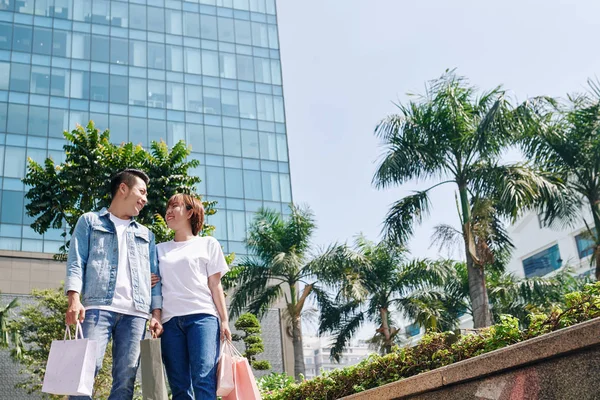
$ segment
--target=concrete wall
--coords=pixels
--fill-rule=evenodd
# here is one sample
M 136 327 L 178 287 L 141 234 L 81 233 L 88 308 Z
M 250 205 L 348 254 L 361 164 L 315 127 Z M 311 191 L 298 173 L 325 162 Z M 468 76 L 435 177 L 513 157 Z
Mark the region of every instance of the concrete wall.
M 0 292 L 14 294 L 29 294 L 33 288 L 38 289 L 55 288 L 60 286 L 61 282 L 65 280 L 65 263 L 53 261 L 52 254 L 23 252 L 0 251 Z

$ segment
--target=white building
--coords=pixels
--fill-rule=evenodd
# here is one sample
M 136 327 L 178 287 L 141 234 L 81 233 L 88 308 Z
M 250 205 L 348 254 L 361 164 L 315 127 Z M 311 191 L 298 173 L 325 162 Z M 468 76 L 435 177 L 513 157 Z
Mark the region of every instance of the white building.
M 375 351 L 369 348 L 368 344 L 362 340 L 352 340 L 351 345 L 343 352 L 339 363 L 332 361 L 330 357 L 331 344 L 334 338 L 330 337 L 326 337 L 304 336 L 303 339 L 305 370 L 305 378 L 310 379 L 319 375 L 323 372 L 328 372 L 337 369 L 357 364 Z

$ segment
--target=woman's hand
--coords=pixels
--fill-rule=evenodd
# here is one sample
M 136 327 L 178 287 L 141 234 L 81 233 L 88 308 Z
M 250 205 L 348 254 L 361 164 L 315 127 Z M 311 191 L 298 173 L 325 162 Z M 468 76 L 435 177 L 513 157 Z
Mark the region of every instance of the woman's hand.
M 152 288 L 156 286 L 156 284 L 162 279 L 157 275 L 152 273 L 151 276 L 151 286 Z
M 226 321 L 222 321 L 221 324 L 221 341 L 225 340 L 226 339 L 229 341 L 231 341 L 231 337 L 232 337 L 230 328 L 229 327 L 229 323 Z

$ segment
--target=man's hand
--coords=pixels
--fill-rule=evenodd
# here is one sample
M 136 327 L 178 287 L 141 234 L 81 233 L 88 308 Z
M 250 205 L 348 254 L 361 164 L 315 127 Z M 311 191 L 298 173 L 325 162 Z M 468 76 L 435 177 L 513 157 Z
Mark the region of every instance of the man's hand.
M 222 321 L 221 324 L 221 340 L 222 342 L 225 338 L 226 339 L 229 341 L 231 341 L 232 336 L 228 321 Z
M 159 337 L 163 332 L 163 328 L 161 322 L 161 311 L 160 309 L 156 309 L 152 311 L 152 316 L 150 320 L 149 329 L 153 337 Z
M 68 291 L 68 307 L 66 315 L 65 321 L 67 325 L 71 325 L 76 324 L 79 319 L 79 322 L 83 322 L 85 318 L 85 309 L 80 301 L 80 296 L 78 292 L 72 291 Z
M 158 275 L 154 274 L 151 274 L 151 287 L 153 288 L 161 279 Z

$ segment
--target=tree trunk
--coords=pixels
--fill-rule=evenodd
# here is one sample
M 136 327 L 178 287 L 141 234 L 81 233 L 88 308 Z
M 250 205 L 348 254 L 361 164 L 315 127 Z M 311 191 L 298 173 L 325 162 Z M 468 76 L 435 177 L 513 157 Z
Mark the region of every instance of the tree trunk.
M 294 373 L 296 381 L 300 382 L 305 373 L 305 367 L 303 351 L 303 345 L 301 325 L 301 319 L 299 315 L 294 315 L 292 321 L 292 336 L 294 355 Z
M 595 243 L 594 256 L 595 260 L 595 276 L 597 281 L 600 281 L 600 207 L 600 199 L 595 199 L 587 198 L 590 203 L 594 224 L 595 232 L 589 232 L 591 233 Z
M 466 186 L 459 186 L 459 190 L 461 202 L 463 236 L 465 244 L 465 253 L 466 257 L 469 286 L 469 295 L 471 303 L 474 323 L 474 328 L 483 328 L 491 325 L 492 321 L 487 292 L 483 266 L 476 265 L 474 258 L 476 252 L 473 235 L 471 229 L 471 210 Z
M 387 354 L 391 353 L 392 344 L 391 341 L 391 333 L 390 328 L 388 322 L 388 310 L 384 308 L 380 308 L 380 314 L 382 321 L 382 325 L 381 330 L 384 337 L 383 347 L 383 354 Z

